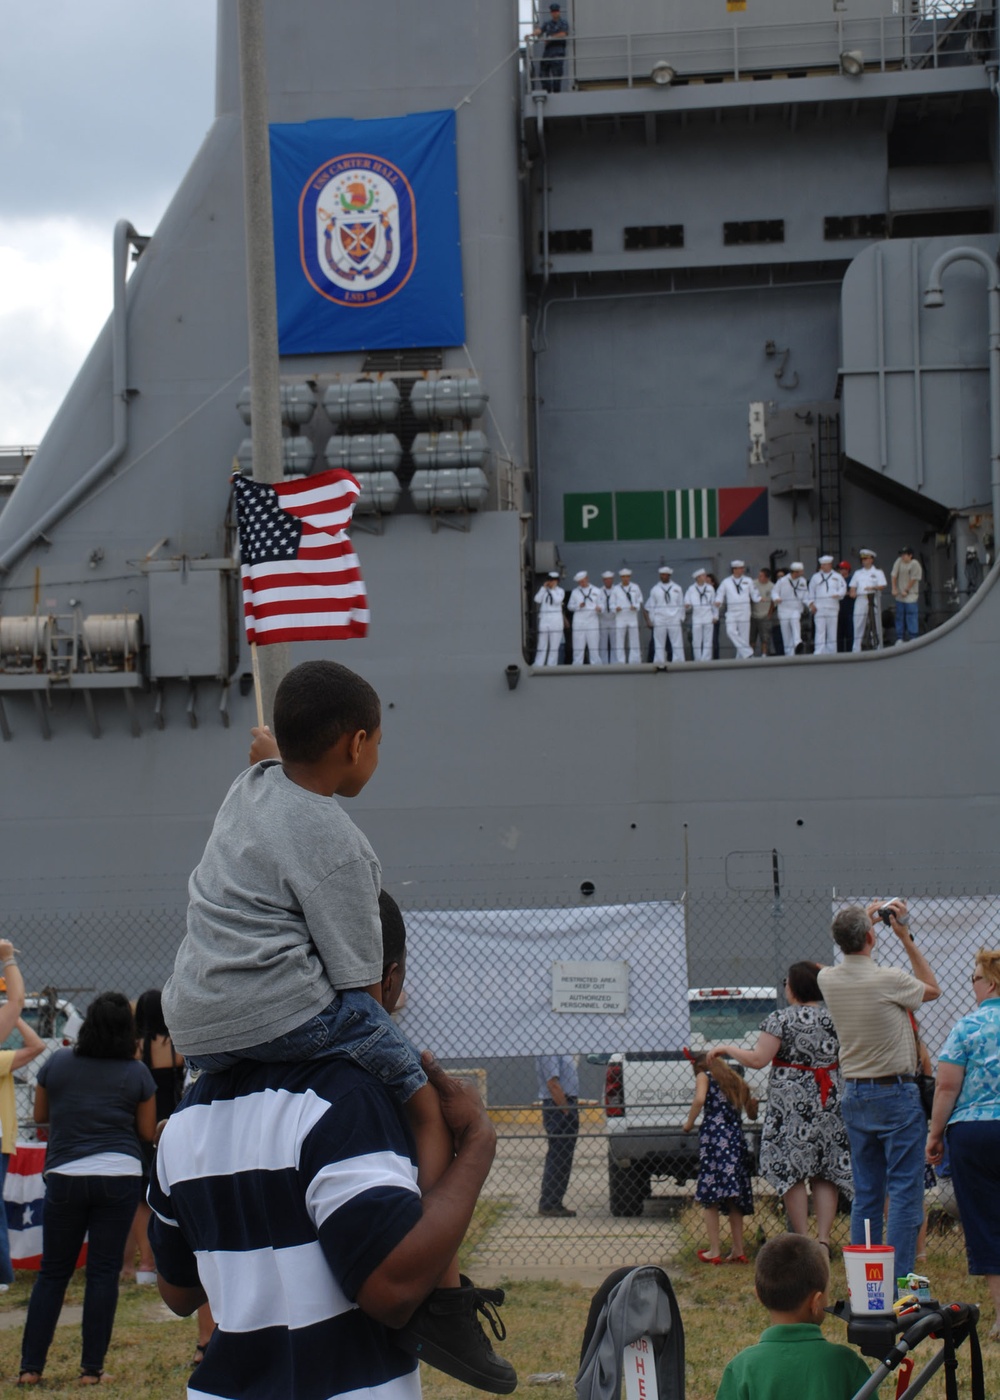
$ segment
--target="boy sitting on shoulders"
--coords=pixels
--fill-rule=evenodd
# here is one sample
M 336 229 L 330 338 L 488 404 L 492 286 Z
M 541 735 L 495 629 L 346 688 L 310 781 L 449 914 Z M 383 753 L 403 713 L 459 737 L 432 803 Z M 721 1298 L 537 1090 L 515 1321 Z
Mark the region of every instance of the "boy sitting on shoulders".
M 253 763 L 232 785 L 217 816 L 201 860 L 190 879 L 187 930 L 162 993 L 162 1005 L 174 1045 L 190 1065 L 202 1071 L 228 1071 L 245 1059 L 275 1064 L 344 1057 L 368 1072 L 397 1097 L 415 1138 L 420 1190 L 428 1193 L 452 1165 L 456 1144 L 418 1055 L 382 1006 L 381 867 L 370 844 L 335 799 L 357 797 L 377 770 L 382 708 L 376 691 L 362 678 L 336 662 L 315 659 L 294 667 L 280 682 L 274 701 L 275 737 L 257 733 L 258 748 L 276 756 Z M 517 1386 L 515 1368 L 494 1352 L 476 1315 L 493 1300 L 461 1274 L 455 1256 L 438 1278 L 438 1285 L 394 1336 L 395 1344 L 460 1380 L 498 1394 L 508 1394 Z
M 762 1334 L 759 1343 L 742 1351 L 727 1364 L 715 1400 L 849 1400 L 869 1378 L 870 1371 L 858 1353 L 846 1346 L 830 1343 L 822 1335 L 820 1326 L 828 1300 L 830 1270 L 826 1251 L 818 1242 L 802 1235 L 788 1233 L 766 1243 L 756 1257 L 755 1293 L 769 1313 L 771 1324 Z

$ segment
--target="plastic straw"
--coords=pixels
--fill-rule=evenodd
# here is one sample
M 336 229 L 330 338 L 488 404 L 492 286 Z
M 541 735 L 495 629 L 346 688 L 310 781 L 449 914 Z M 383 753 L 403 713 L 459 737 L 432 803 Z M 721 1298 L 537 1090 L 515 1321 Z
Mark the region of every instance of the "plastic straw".
M 871 1248 L 871 1229 L 870 1220 L 866 1218 L 864 1223 L 865 1227 L 865 1238 L 866 1248 Z

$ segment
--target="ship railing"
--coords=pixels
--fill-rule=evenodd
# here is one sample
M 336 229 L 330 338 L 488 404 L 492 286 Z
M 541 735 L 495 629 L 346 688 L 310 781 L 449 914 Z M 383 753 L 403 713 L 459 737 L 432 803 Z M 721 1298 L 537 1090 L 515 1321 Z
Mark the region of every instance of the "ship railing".
M 710 27 L 648 32 L 571 33 L 561 75 L 554 75 L 544 58 L 545 40 L 528 35 L 524 50 L 524 76 L 527 92 L 584 90 L 609 86 L 667 86 L 689 82 L 734 81 L 755 77 L 806 77 L 845 73 L 856 77 L 867 71 L 884 72 L 984 64 L 996 54 L 996 27 L 991 5 L 958 6 L 946 0 L 921 0 L 920 5 L 905 7 L 896 0 L 887 0 L 885 13 L 860 16 L 838 13 L 827 19 L 768 24 L 737 22 Z

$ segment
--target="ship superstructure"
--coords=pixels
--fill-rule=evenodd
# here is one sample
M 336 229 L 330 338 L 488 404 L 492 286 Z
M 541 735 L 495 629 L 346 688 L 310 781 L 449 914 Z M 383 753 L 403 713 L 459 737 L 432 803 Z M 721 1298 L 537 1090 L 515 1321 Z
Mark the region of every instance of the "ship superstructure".
M 369 13 L 305 0 L 266 6 L 270 120 L 278 126 L 454 112 L 464 340 L 289 352 L 281 357 L 286 469 L 291 475 L 346 465 L 364 486 L 353 536 L 370 595 L 371 633 L 331 652 L 375 683 L 385 704 L 383 766 L 353 810 L 382 858 L 387 885 L 422 906 L 603 903 L 735 880 L 767 890 L 779 865 L 784 890 L 869 882 L 888 849 L 898 885 L 918 881 L 935 851 L 954 883 L 982 889 L 999 833 L 989 722 L 1000 665 L 993 566 L 1000 392 L 990 343 L 997 302 L 997 49 L 994 5 L 943 6 L 899 0 L 719 0 L 695 7 L 677 0 L 566 0 L 571 35 L 558 79 L 544 65 L 544 40 L 520 42 L 514 0 L 441 0 L 432 11 L 396 0 L 380 7 L 377 43 Z M 187 882 L 218 804 L 245 757 L 254 708 L 239 612 L 229 480 L 234 459 L 247 465 L 247 335 L 236 3 L 219 0 L 217 118 L 156 232 L 117 225 L 115 308 L 0 520 L 0 705 L 6 908 L 39 934 L 78 911 L 108 930 L 100 956 L 110 967 L 128 929 L 129 966 L 170 965 L 163 930 L 181 925 Z M 878 653 L 673 666 L 532 668 L 535 591 L 548 572 L 631 568 L 646 592 L 666 560 L 686 582 L 697 565 L 724 576 L 733 556 L 772 566 L 875 549 L 887 572 L 903 543 L 914 545 L 929 581 L 925 637 Z M 360 230 L 374 181 L 337 194 Z M 357 257 L 387 259 L 383 224 L 358 235 Z

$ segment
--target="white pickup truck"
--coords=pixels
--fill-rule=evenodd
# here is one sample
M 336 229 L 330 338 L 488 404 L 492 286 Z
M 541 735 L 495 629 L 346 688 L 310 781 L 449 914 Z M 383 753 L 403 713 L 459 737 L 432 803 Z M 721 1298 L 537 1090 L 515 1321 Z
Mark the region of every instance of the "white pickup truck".
M 696 1176 L 698 1167 L 698 1130 L 685 1134 L 682 1130 L 694 1092 L 694 1074 L 682 1047 L 669 1050 L 621 1052 L 607 1056 L 604 1099 L 608 1145 L 609 1208 L 613 1216 L 640 1216 L 654 1176 L 673 1177 L 679 1185 Z M 761 1021 L 776 1007 L 775 990 L 769 987 L 692 988 L 688 993 L 690 1033 L 686 1046 L 692 1051 L 710 1048 L 713 1044 L 733 1043 L 750 1049 L 756 1042 Z M 745 1072 L 757 1098 L 765 1099 L 768 1070 Z M 756 1159 L 759 1148 L 759 1122 L 746 1127 L 748 1147 Z

